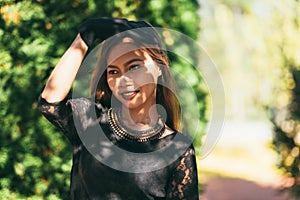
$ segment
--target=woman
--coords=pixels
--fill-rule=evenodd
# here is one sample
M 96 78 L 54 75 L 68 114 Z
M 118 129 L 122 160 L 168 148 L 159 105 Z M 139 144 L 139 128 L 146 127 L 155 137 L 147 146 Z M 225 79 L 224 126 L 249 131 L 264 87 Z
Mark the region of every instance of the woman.
M 78 35 L 62 57 L 51 74 L 47 83 L 39 99 L 39 108 L 45 117 L 56 126 L 67 136 L 73 147 L 73 163 L 71 175 L 71 199 L 191 199 L 198 199 L 198 187 L 196 162 L 194 148 L 191 141 L 185 136 L 178 132 L 180 125 L 180 111 L 177 99 L 173 92 L 172 83 L 167 57 L 163 51 L 161 41 L 157 33 L 151 25 L 143 21 L 129 21 L 125 19 L 98 18 L 85 21 L 80 27 Z M 91 84 L 91 98 L 70 98 L 70 91 L 74 80 L 84 58 L 95 42 L 102 42 L 101 51 L 93 76 Z

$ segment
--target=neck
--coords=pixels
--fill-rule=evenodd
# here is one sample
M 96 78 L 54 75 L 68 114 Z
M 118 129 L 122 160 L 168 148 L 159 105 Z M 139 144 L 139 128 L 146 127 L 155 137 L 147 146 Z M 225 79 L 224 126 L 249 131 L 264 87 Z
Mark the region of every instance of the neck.
M 152 127 L 157 123 L 159 117 L 156 106 L 155 104 L 148 108 L 143 107 L 143 108 L 130 109 L 126 108 L 123 107 L 122 110 L 121 115 L 121 119 L 125 125 L 131 128 L 136 129 L 140 129 Z

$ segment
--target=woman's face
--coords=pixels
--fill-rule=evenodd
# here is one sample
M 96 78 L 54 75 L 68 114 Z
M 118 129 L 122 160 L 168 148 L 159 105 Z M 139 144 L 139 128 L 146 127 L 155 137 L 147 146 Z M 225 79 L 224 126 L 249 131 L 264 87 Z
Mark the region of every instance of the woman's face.
M 113 94 L 122 104 L 124 106 L 130 109 L 137 109 L 148 107 L 149 108 L 156 103 L 156 89 L 158 77 L 161 75 L 161 71 L 154 60 L 150 56 L 146 51 L 139 49 L 131 43 L 124 42 L 113 47 L 108 57 L 107 78 L 108 85 Z

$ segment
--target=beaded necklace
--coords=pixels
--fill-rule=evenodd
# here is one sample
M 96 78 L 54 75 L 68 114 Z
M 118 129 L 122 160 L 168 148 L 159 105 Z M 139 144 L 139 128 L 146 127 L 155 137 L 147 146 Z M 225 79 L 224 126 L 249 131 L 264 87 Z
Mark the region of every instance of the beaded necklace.
M 146 130 L 140 131 L 130 129 L 125 126 L 121 120 L 119 120 L 121 117 L 121 113 L 120 109 L 114 109 L 110 108 L 108 111 L 108 120 L 109 124 L 112 129 L 113 133 L 124 139 L 131 141 L 143 142 L 159 138 L 164 132 L 165 130 L 165 125 L 160 117 L 158 119 L 157 123 L 153 127 Z

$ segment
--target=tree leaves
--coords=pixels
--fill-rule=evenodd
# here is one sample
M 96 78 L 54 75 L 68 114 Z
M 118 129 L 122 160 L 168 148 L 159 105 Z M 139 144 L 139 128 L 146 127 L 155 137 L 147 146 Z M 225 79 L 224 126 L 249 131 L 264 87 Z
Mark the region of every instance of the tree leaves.
M 45 0 L 29 1 L 25 0 L 15 1 L 1 0 L 0 8 L 0 106 L 0 197 L 4 199 L 20 199 L 24 198 L 43 199 L 68 199 L 70 181 L 69 176 L 71 165 L 71 148 L 65 137 L 45 119 L 41 115 L 37 109 L 37 99 L 47 79 L 58 60 L 76 35 L 79 24 L 88 17 L 126 17 L 130 19 L 145 19 L 158 26 L 168 27 L 176 29 L 195 38 L 197 37 L 198 16 L 196 12 L 198 8 L 196 0 L 179 1 L 175 0 L 167 1 L 118 0 L 114 1 L 106 0 L 101 1 L 91 0 L 86 1 L 78 0 L 63 0 L 59 1 Z

